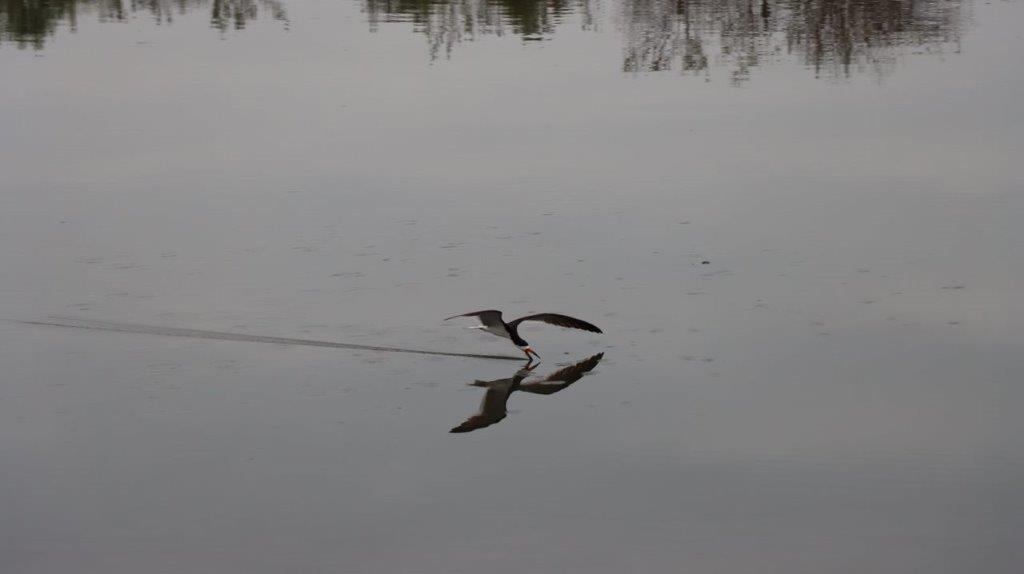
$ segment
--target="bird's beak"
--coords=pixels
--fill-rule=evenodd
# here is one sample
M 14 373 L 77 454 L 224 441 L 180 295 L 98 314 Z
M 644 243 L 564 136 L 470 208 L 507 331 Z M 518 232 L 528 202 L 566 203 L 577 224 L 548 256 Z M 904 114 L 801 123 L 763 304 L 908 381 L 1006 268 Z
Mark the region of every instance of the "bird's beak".
M 533 347 L 526 347 L 524 350 L 528 358 L 528 359 L 532 361 L 531 354 L 534 356 L 539 360 L 540 360 L 540 356 L 531 348 Z

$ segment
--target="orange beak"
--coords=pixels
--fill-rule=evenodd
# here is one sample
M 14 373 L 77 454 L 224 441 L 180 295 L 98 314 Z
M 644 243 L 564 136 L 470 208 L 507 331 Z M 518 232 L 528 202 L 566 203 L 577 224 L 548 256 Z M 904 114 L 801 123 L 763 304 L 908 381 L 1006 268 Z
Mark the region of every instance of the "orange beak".
M 527 356 L 529 360 L 533 360 L 530 357 L 531 354 L 537 358 L 539 361 L 540 357 L 532 348 L 528 346 L 523 349 Z

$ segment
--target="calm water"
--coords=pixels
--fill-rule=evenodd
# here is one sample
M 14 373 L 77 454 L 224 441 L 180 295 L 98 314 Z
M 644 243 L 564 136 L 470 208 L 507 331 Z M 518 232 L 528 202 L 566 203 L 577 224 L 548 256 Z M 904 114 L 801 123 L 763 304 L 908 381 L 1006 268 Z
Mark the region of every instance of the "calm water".
M 1024 560 L 1024 385 L 1024 263 L 1024 111 L 1023 6 L 1019 1 L 509 1 L 28 1 L 0 3 L 0 568 L 5 573 L 550 573 L 1018 573 Z M 516 354 L 507 342 L 440 319 L 483 308 L 569 313 L 600 325 L 603 335 L 533 325 L 523 332 L 545 361 L 527 373 L 520 362 L 285 344 L 278 337 L 457 353 Z M 234 340 L 33 325 L 52 316 L 239 334 Z

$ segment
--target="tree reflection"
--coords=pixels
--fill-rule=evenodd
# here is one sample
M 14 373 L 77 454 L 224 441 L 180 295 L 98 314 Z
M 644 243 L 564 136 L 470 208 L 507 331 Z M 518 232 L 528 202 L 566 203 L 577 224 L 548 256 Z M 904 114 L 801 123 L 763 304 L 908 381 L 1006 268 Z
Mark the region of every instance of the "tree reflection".
M 784 57 L 796 57 L 818 75 L 849 75 L 855 71 L 871 69 L 880 74 L 890 70 L 901 53 L 912 48 L 933 51 L 958 48 L 962 6 L 959 0 L 620 0 L 617 14 L 624 39 L 622 69 L 629 73 L 677 70 L 683 73 L 709 75 L 712 67 L 728 69 L 733 82 L 742 82 L 762 63 Z M 405 22 L 427 37 L 431 58 L 449 54 L 456 43 L 485 34 L 501 35 L 511 31 L 526 40 L 541 39 L 554 33 L 556 27 L 575 15 L 584 27 L 592 27 L 599 5 L 596 0 L 564 1 L 560 0 L 362 0 L 372 30 L 384 22 Z
M 590 13 L 585 0 L 580 2 L 567 2 L 563 0 L 507 0 L 495 2 L 483 0 L 364 0 L 363 6 L 372 30 L 378 29 L 380 23 L 407 22 L 413 25 L 414 30 L 427 36 L 431 58 L 437 58 L 442 52 L 448 57 L 456 43 L 486 34 L 501 35 L 508 33 L 519 35 L 525 40 L 539 40 L 553 33 L 566 15 L 576 12 L 587 18 Z
M 614 14 L 623 37 L 622 70 L 630 74 L 673 70 L 678 73 L 710 76 L 712 70 L 725 69 L 733 82 L 744 82 L 755 68 L 771 60 L 795 59 L 819 76 L 847 76 L 863 70 L 882 75 L 892 70 L 898 57 L 908 52 L 958 50 L 963 0 L 620 0 L 603 6 Z M 551 38 L 561 26 L 576 25 L 588 29 L 598 22 L 603 0 L 359 0 L 372 31 L 387 23 L 404 23 L 427 38 L 430 58 L 449 57 L 458 43 L 485 35 L 514 35 L 528 41 Z M 285 10 L 279 0 L 0 0 L 0 41 L 38 47 L 61 25 L 75 30 L 79 12 L 90 12 L 107 21 L 125 21 L 137 13 L 147 14 L 160 23 L 171 22 L 177 16 L 191 10 L 208 10 L 211 26 L 222 31 L 243 28 L 246 23 L 262 15 L 285 21 Z
M 730 68 L 733 81 L 741 82 L 748 78 L 752 69 L 765 61 L 793 55 L 818 75 L 849 75 L 855 71 L 869 69 L 881 74 L 890 70 L 899 54 L 910 48 L 922 48 L 933 51 L 958 46 L 962 5 L 953 0 L 623 0 L 623 24 L 626 40 L 623 69 L 630 72 L 665 70 L 675 67 L 685 73 L 707 73 L 710 63 Z
M 44 0 L 0 0 L 0 44 L 11 41 L 20 47 L 42 48 L 47 38 L 53 34 L 59 26 L 66 26 L 72 30 L 77 29 L 79 13 L 93 13 L 102 21 L 126 21 L 136 13 L 146 13 L 159 23 L 171 23 L 177 15 L 198 9 L 209 10 L 211 26 L 221 31 L 244 28 L 248 22 L 257 18 L 262 12 L 275 19 L 285 21 L 286 14 L 280 0 Z

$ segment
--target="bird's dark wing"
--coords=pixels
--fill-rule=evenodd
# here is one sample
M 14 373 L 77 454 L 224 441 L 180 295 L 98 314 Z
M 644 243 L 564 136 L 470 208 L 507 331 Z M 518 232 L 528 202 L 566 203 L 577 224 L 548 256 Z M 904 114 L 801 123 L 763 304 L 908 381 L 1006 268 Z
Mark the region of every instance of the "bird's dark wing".
M 484 414 L 480 414 L 472 416 L 458 426 L 451 429 L 449 433 L 466 433 L 490 426 L 505 418 L 505 414 L 503 413 L 498 417 L 489 417 Z
M 601 329 L 592 324 L 585 321 L 564 315 L 552 313 L 543 313 L 519 318 L 509 323 L 511 325 L 517 326 L 521 323 L 527 321 L 538 321 L 562 327 L 573 328 L 598 333 L 602 333 Z
M 509 379 L 488 382 L 478 381 L 489 386 L 481 403 L 480 410 L 458 426 L 451 429 L 450 433 L 466 433 L 493 425 L 506 417 L 507 411 L 507 401 L 513 389 Z M 506 384 L 499 385 L 502 381 Z
M 599 353 L 575 364 L 563 368 L 549 375 L 541 380 L 520 385 L 518 390 L 531 393 L 549 395 L 562 390 L 579 380 L 587 373 L 594 369 L 603 357 L 603 353 Z
M 477 317 L 484 326 L 491 327 L 499 327 L 504 325 L 502 317 L 502 312 L 498 310 L 484 310 L 475 312 L 467 313 L 446 318 L 445 321 L 460 317 Z

